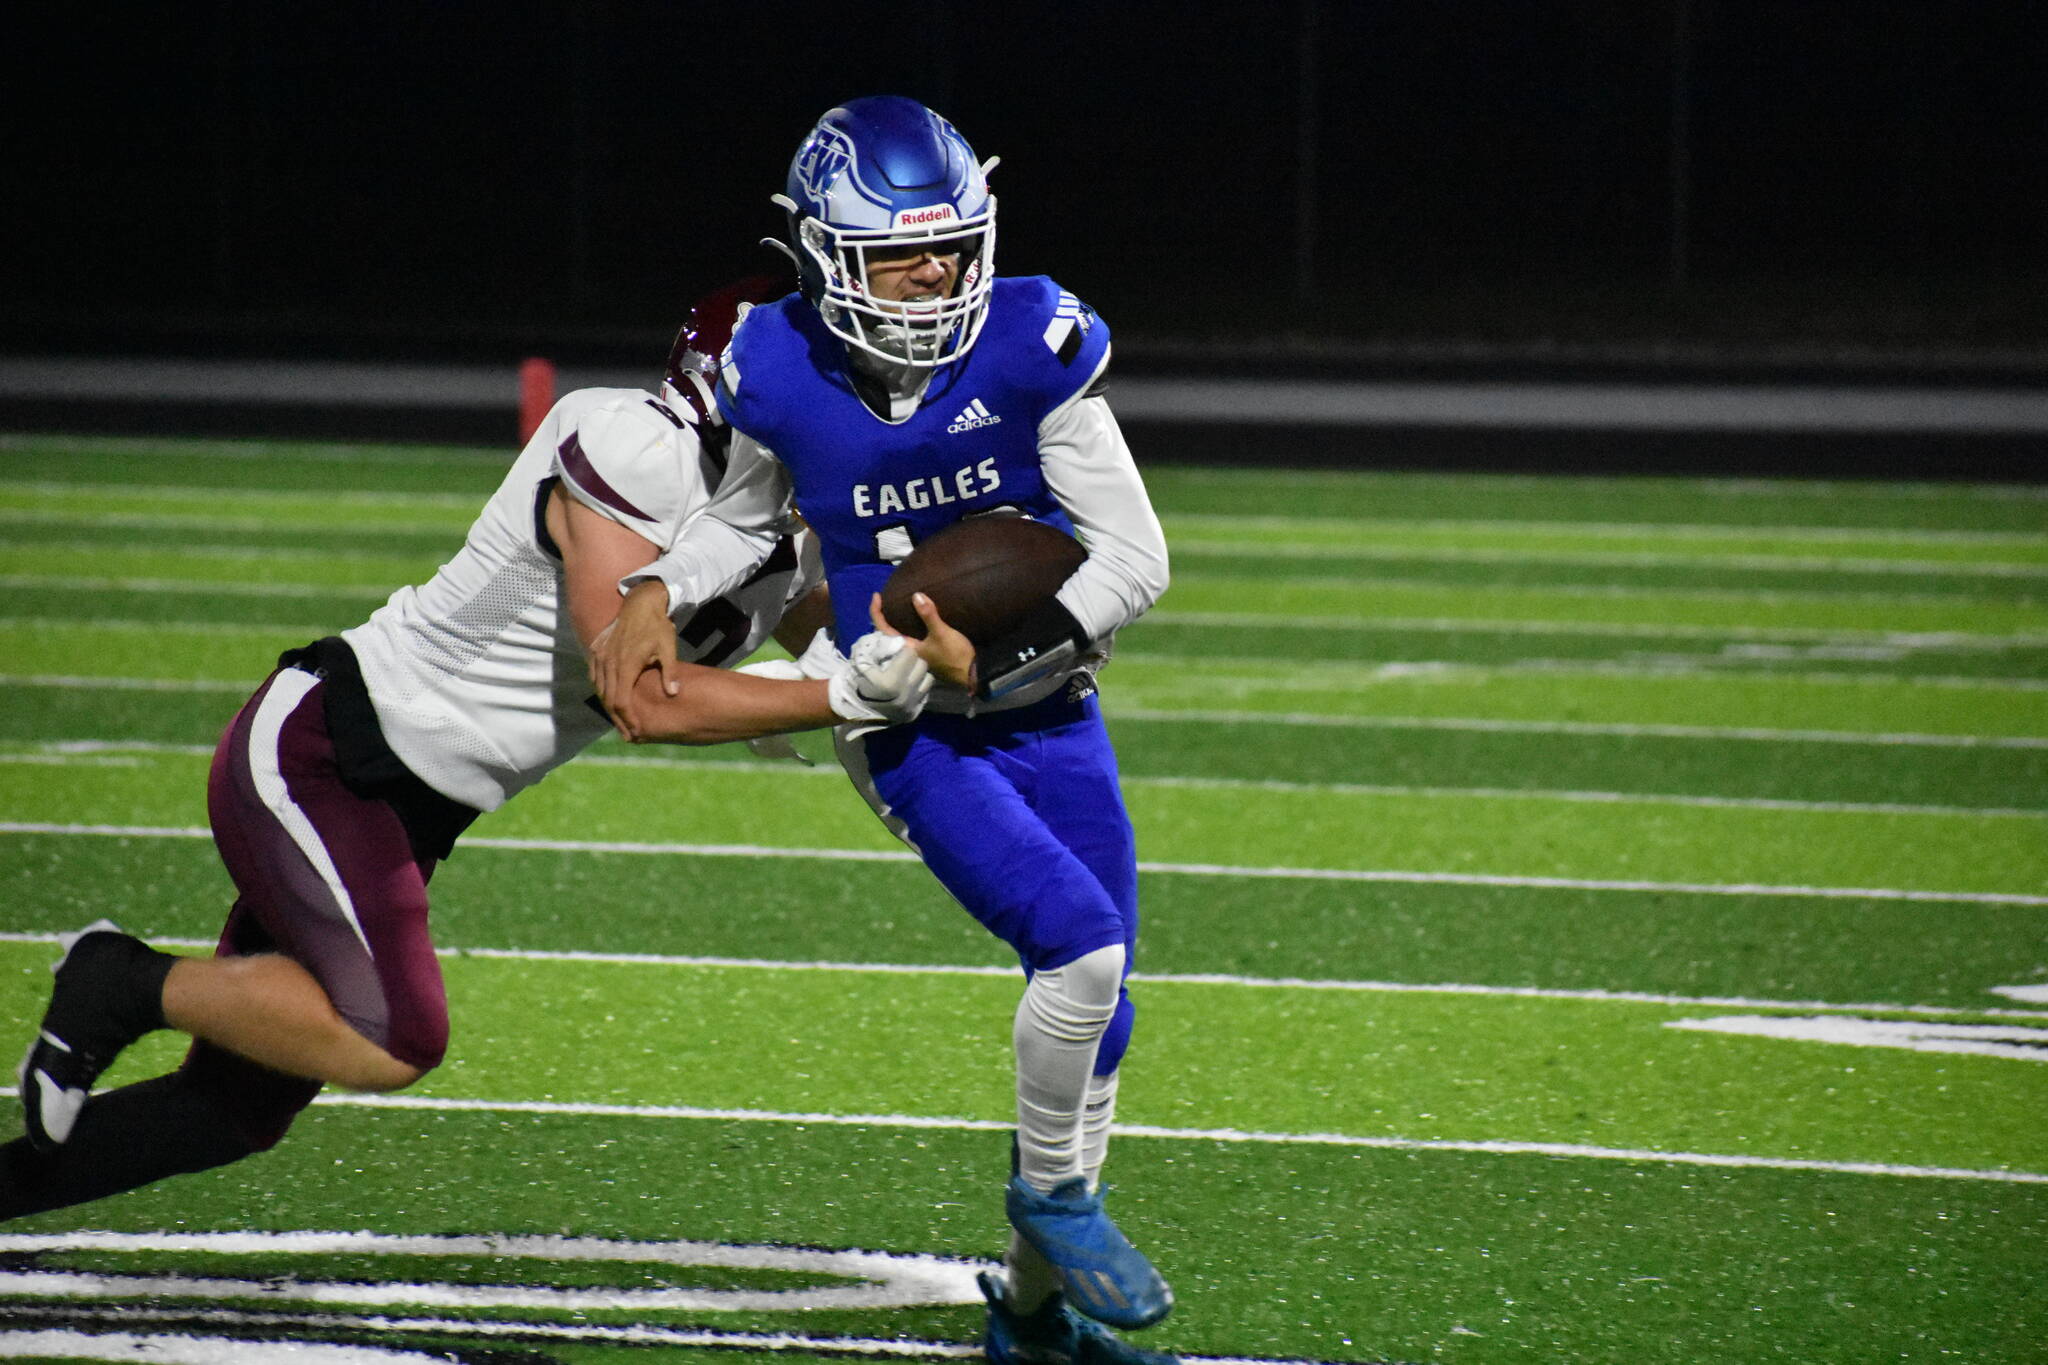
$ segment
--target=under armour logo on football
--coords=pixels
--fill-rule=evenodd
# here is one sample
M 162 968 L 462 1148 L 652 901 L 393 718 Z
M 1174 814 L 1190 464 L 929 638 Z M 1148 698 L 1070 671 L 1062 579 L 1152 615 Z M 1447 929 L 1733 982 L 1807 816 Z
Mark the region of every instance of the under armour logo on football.
M 950 434 L 957 434 L 998 423 L 1003 419 L 999 416 L 991 413 L 979 399 L 975 399 L 957 416 L 947 429 Z

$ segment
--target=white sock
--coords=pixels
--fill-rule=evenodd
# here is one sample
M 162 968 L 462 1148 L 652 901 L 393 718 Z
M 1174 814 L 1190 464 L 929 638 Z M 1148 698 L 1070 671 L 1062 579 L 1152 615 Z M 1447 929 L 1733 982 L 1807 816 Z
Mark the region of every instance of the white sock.
M 1014 1313 L 1029 1314 L 1062 1288 L 1058 1273 L 1045 1258 L 1013 1231 L 1005 1258 L 1007 1284 L 1005 1301 Z M 1114 1115 L 1119 1073 L 1089 1077 L 1081 1125 L 1083 1170 L 1092 1189 L 1098 1186 L 1106 1155 L 1108 1132 Z
M 1121 944 L 1097 950 L 1056 969 L 1036 973 L 1026 988 L 1015 1017 L 1013 1035 L 1017 1067 L 1018 1135 L 1018 1172 L 1027 1184 L 1043 1193 L 1088 1170 L 1083 1115 L 1089 1101 L 1093 1068 L 1099 1042 L 1117 1006 L 1125 955 Z
M 1028 1315 L 1039 1307 L 1054 1293 L 1060 1290 L 1061 1283 L 1057 1272 L 1046 1259 L 1013 1231 L 1005 1258 L 1006 1282 L 1005 1302 L 1012 1311 L 1021 1315 Z
M 1086 1096 L 1082 1120 L 1082 1168 L 1092 1190 L 1099 1187 L 1102 1168 L 1105 1164 L 1109 1133 L 1115 1112 L 1119 1072 L 1112 1072 L 1105 1076 L 1091 1076 Z

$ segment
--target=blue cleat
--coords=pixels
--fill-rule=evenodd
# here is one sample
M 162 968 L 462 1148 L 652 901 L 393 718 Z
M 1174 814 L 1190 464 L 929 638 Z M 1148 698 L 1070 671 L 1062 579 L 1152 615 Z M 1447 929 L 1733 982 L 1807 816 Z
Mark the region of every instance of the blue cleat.
M 984 1345 L 990 1365 L 1179 1365 L 1178 1358 L 1166 1353 L 1143 1350 L 1124 1342 L 1065 1306 L 1062 1295 L 1056 1293 L 1031 1314 L 1020 1314 L 1009 1309 L 999 1276 L 984 1271 L 976 1277 L 989 1307 Z
M 1173 1303 L 1171 1290 L 1146 1257 L 1130 1243 L 1104 1211 L 1101 1196 L 1088 1190 L 1084 1177 L 1074 1177 L 1042 1195 L 1019 1177 L 1012 1177 L 1006 1191 L 1006 1211 L 1012 1227 L 1057 1270 L 1071 1307 L 1093 1319 L 1124 1330 L 1148 1327 L 1166 1317 Z

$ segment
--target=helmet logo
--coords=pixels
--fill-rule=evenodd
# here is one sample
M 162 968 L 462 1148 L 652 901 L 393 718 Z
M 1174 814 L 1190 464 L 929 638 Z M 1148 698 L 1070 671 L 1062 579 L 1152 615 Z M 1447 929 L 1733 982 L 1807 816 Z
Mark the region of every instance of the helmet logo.
M 822 202 L 826 200 L 831 187 L 844 173 L 854 156 L 852 141 L 836 127 L 819 126 L 809 141 L 800 151 L 792 169 L 794 176 L 813 199 Z

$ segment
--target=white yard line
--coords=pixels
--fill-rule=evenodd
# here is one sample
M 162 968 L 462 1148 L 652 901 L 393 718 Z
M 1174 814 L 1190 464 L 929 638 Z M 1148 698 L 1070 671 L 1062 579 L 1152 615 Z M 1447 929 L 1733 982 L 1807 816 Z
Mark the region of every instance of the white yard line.
M 0 675 L 0 686 L 52 688 L 66 690 L 104 689 L 109 690 L 179 692 L 224 692 L 246 694 L 252 693 L 261 680 L 164 679 L 117 676 L 96 676 L 49 674 Z M 277 627 L 265 626 L 266 631 L 278 631 Z M 318 628 L 308 627 L 307 635 L 315 632 Z
M 1243 989 L 1378 994 L 1442 995 L 1643 1006 L 1689 1010 L 1709 1008 L 1859 1015 L 1879 1014 L 1940 1020 L 1992 1018 L 2048 1023 L 2048 1011 L 2000 1007 L 1948 1007 L 1871 1002 L 1853 1003 L 1474 984 L 1259 977 L 1232 974 L 1139 972 L 1135 977 L 1148 985 L 1224 986 Z M 1012 979 L 1019 975 L 1015 966 L 813 961 L 573 950 L 442 946 L 435 952 L 448 961 L 467 958 L 613 966 L 749 971 Z M 58 944 L 59 933 L 3 931 L 0 943 Z M 162 948 L 212 950 L 215 940 L 157 937 L 150 941 Z
M 1680 554 L 1646 551 L 1620 551 L 1489 548 L 1360 543 L 1221 540 L 1170 533 L 1170 547 L 1176 557 L 1231 559 L 1350 559 L 1436 563 L 1541 564 L 1596 568 L 1717 568 L 1750 571 L 1859 574 L 1944 575 L 2026 579 L 2048 577 L 2048 565 L 2008 560 L 1952 560 L 1849 558 L 1752 552 Z
M 1851 802 L 1534 788 L 1454 787 L 1177 776 L 1124 776 L 1120 784 L 1127 789 L 1180 789 L 1436 799 L 1474 798 L 1627 805 L 1631 804 L 1816 813 L 1863 814 L 2048 820 L 2048 809 L 1962 807 L 1930 804 Z M 49 741 L 32 751 L 0 754 L 0 763 L 101 766 L 134 766 L 142 756 L 160 754 L 182 757 L 207 757 L 212 747 L 135 741 Z M 581 755 L 579 766 L 661 770 L 679 773 L 715 773 L 786 779 L 845 780 L 837 765 L 768 764 L 744 760 L 680 759 L 624 754 Z
M 115 593 L 127 592 L 172 594 L 185 593 L 230 596 L 284 597 L 349 597 L 381 602 L 390 595 L 390 588 L 337 584 L 311 584 L 212 579 L 202 580 L 24 574 L 0 574 L 0 588 L 34 589 L 44 588 Z
M 1837 526 L 1733 523 L 1621 522 L 1500 518 L 1389 517 L 1356 519 L 1262 514 L 1179 513 L 1163 512 L 1167 525 L 1181 527 L 1209 525 L 1230 529 L 1273 532 L 1283 537 L 1292 530 L 1323 528 L 1355 536 L 1368 536 L 1377 529 L 1399 534 L 1422 530 L 1511 538 L 1526 534 L 1599 538 L 1681 540 L 1790 539 L 1838 543 L 1877 540 L 1909 544 L 1971 545 L 2032 550 L 2048 542 L 2048 533 L 2007 530 L 1979 530 L 1873 526 Z M 1840 493 L 1868 492 L 1873 486 L 1760 481 L 1746 486 L 1738 482 L 1720 486 L 1727 491 L 1776 497 L 1805 494 L 1833 504 Z M 1994 496 L 1992 500 L 2048 501 L 2048 489 L 2017 485 L 2010 488 L 1982 486 L 1969 490 L 1973 495 Z M 1553 476 L 1534 476 L 1515 485 L 1549 490 L 1559 486 Z M 1283 471 L 1272 471 L 1274 482 L 1286 482 Z
M 1455 873 L 1409 870 L 1317 868 L 1139 861 L 1138 870 L 1154 874 L 1369 883 L 1428 884 L 1651 893 L 1875 900 L 1933 903 L 2048 906 L 2048 895 L 1963 891 L 1941 891 L 1751 883 L 1732 884 Z M 667 856 L 778 858 L 909 864 L 919 860 L 907 850 L 868 850 L 731 844 L 471 837 L 462 840 L 463 848 Z M 209 838 L 205 828 L 0 821 L 0 834 L 42 834 L 126 837 Z
M 474 512 L 489 495 L 487 491 L 476 494 L 422 491 L 409 492 L 356 488 L 291 489 L 247 487 L 210 487 L 185 484 L 109 486 L 101 482 L 42 480 L 8 483 L 3 486 L 10 492 L 56 497 L 79 494 L 209 506 L 238 502 L 250 504 L 305 504 L 318 507 L 352 506 L 367 509 L 439 507 L 455 512 Z M 509 457 L 498 466 L 509 467 Z M 484 467 L 481 462 L 470 462 L 473 467 Z
M 1175 574 L 1176 583 L 1214 588 L 1219 584 L 1241 586 L 1248 600 L 1256 600 L 1259 591 L 1276 589 L 1353 593 L 1373 590 L 1453 592 L 1471 596 L 1551 597 L 1589 601 L 1677 601 L 1745 604 L 1831 606 L 1847 604 L 1874 606 L 1887 604 L 1941 606 L 1965 609 L 1984 599 L 1972 594 L 1833 590 L 1817 592 L 1771 588 L 1712 588 L 1662 585 L 1545 583 L 1477 586 L 1402 576 L 1339 575 L 1292 576 L 1282 580 L 1212 571 Z
M 1311 712 L 1273 712 L 1198 708 L 1178 709 L 1114 704 L 1113 700 L 1104 706 L 1111 720 L 1227 723 L 1342 728 L 1437 730 L 1540 734 L 1566 734 L 1797 743 L 1865 744 L 1877 746 L 2048 749 L 2048 737 L 1922 734 L 1906 732 L 1869 732 L 1623 723 L 1544 721 L 1451 717 L 1345 716 Z
M 1413 786 L 1190 777 L 1127 777 L 1122 778 L 1123 786 L 1290 793 L 1457 799 L 1468 798 L 1551 801 L 1572 803 L 1631 804 L 1822 813 L 1910 815 L 2048 819 L 2048 811 L 2013 808 L 1974 808 L 1923 804 L 1842 802 L 1576 790 Z
M 2020 1184 L 2048 1184 L 2048 1173 L 1824 1160 L 1506 1140 L 1457 1140 L 1367 1136 L 1339 1133 L 1290 1133 L 1117 1124 L 1110 1131 L 1116 1136 L 1198 1142 L 1470 1153 L 1503 1156 L 1533 1156 L 1744 1169 L 1763 1169 Z M 811 1126 L 875 1127 L 914 1130 L 1007 1132 L 1014 1128 L 1014 1121 L 899 1114 L 848 1114 L 686 1106 L 605 1104 L 552 1101 L 441 1098 L 425 1095 L 361 1094 L 327 1091 L 313 1101 L 319 1106 L 452 1113 L 534 1114 L 578 1117 L 781 1123 Z
M 1902 746 L 2048 750 L 2048 737 L 1920 734 L 1905 732 L 1870 732 L 1594 722 L 1539 721 L 1460 717 L 1350 716 L 1311 712 L 1232 710 L 1212 708 L 1163 708 L 1118 703 L 1112 698 L 1104 708 L 1113 721 L 1279 725 L 1307 727 L 1462 731 L 1535 734 L 1561 734 L 1794 743 L 1865 744 L 1883 747 Z M 40 674 L 0 674 L 0 686 L 183 692 L 249 693 L 257 683 L 251 680 L 157 679 Z M 302 634 L 315 634 L 319 628 L 308 626 Z
M 1731 667 L 1760 658 L 1814 662 L 1845 659 L 1890 663 L 1907 657 L 1908 651 L 1879 646 L 1817 646 L 1808 651 L 1703 654 L 1633 651 L 1619 659 L 1548 656 L 1488 662 L 1457 660 L 1398 660 L 1376 663 L 1348 660 L 1297 660 L 1268 656 L 1241 656 L 1220 667 L 1214 655 L 1134 649 L 1120 651 L 1120 657 L 1146 670 L 1176 669 L 1207 687 L 1275 692 L 1357 694 L 1390 682 L 1481 684 L 1538 677 L 1616 679 L 1627 682 L 1708 681 L 1719 684 L 1755 684 L 2026 693 L 2048 691 L 2048 678 L 1921 674 L 1815 668 L 1764 670 Z M 1128 665 L 1122 681 L 1132 677 Z
M 1347 1147 L 1402 1151 L 1447 1151 L 1509 1156 L 1526 1155 L 1748 1169 L 1767 1169 L 2048 1185 L 2048 1173 L 1919 1166 L 1868 1162 L 1844 1162 L 1714 1153 L 1677 1152 L 1559 1143 L 1418 1139 L 1326 1133 L 1280 1133 L 1117 1124 L 1111 1130 L 1118 1136 L 1206 1142 Z M 852 1115 L 662 1106 L 592 1105 L 537 1101 L 444 1100 L 424 1096 L 324 1094 L 315 1102 L 350 1107 L 411 1109 L 446 1112 L 531 1113 L 615 1117 L 639 1117 L 978 1131 L 1009 1131 L 1012 1121 L 899 1115 Z
M 1955 648 L 1994 649 L 2048 646 L 2048 632 L 2027 632 L 2008 634 L 1956 631 L 1907 631 L 1822 627 L 1715 626 L 1672 623 L 1446 617 L 1410 617 L 1346 614 L 1292 615 L 1246 612 L 1186 611 L 1169 607 L 1147 612 L 1145 623 L 1256 628 L 1278 626 L 1298 630 L 1339 630 L 1697 639 L 1882 646 L 1909 649 Z

